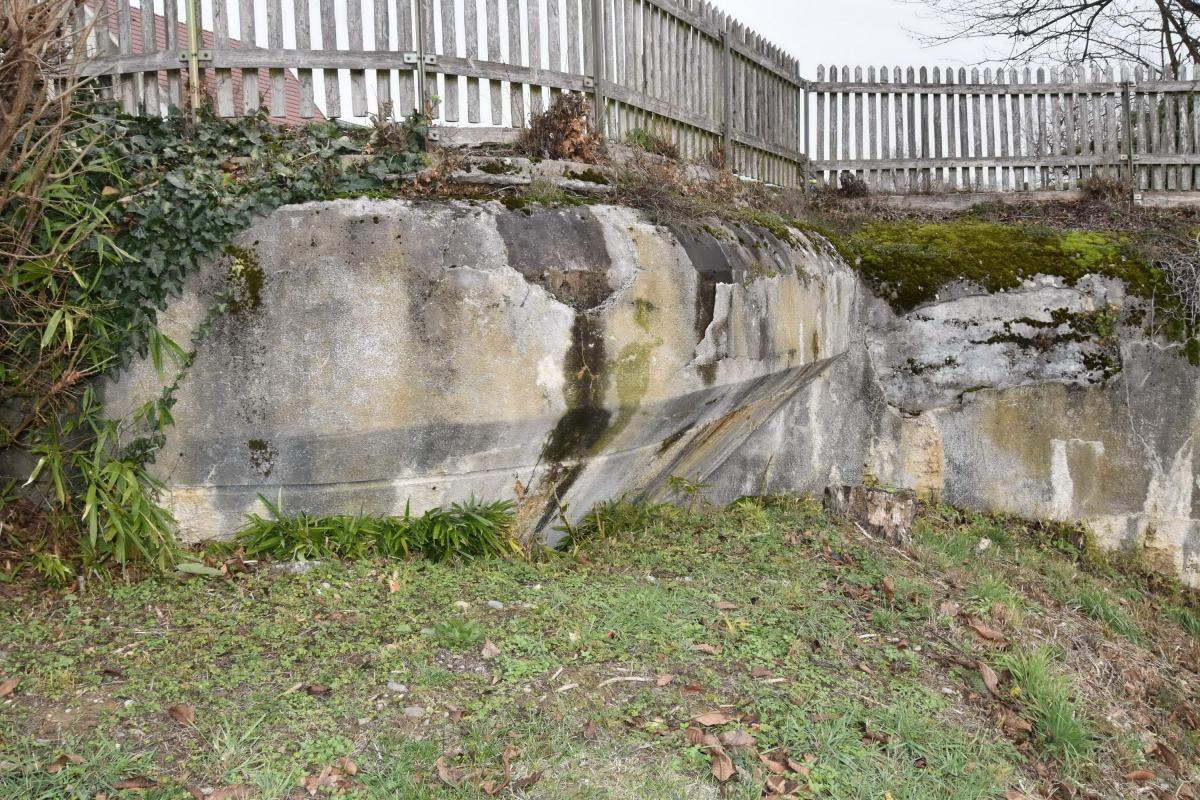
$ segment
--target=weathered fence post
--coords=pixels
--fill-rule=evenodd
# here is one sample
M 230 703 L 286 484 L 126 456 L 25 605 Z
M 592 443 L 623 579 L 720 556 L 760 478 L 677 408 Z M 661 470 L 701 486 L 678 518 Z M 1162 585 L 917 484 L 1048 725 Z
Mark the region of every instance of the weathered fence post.
M 199 60 L 200 30 L 198 0 L 186 0 L 187 53 L 181 56 L 181 60 L 187 60 L 190 106 L 190 114 L 193 122 L 197 121 L 200 104 L 200 83 Z
M 733 56 L 729 20 L 726 18 L 721 35 L 721 40 L 723 47 L 722 74 L 723 102 L 723 162 L 726 168 L 732 170 L 733 106 Z
M 603 136 L 606 132 L 606 99 L 603 85 L 605 60 L 604 56 L 605 44 L 605 28 L 606 22 L 604 12 L 605 0 L 592 0 L 592 48 L 593 62 L 592 66 L 593 76 L 594 111 L 597 132 Z

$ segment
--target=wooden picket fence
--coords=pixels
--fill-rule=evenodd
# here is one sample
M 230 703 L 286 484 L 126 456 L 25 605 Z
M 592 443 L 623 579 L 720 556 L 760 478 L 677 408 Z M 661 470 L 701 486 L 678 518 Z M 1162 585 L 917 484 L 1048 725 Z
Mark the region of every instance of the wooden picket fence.
M 980 70 L 820 67 L 814 82 L 801 78 L 796 60 L 703 0 L 136 0 L 98 0 L 85 73 L 100 77 L 130 113 L 158 113 L 206 95 L 220 115 L 250 114 L 264 106 L 272 116 L 296 123 L 319 116 L 360 120 L 390 107 L 398 117 L 417 107 L 431 107 L 438 123 L 472 129 L 520 128 L 565 90 L 591 95 L 602 131 L 618 140 L 641 128 L 672 140 L 687 158 L 728 165 L 742 176 L 786 186 L 842 183 L 853 175 L 874 192 L 1011 191 L 1077 188 L 1097 176 L 1149 191 L 1200 189 L 1200 110 L 1196 102 L 1200 68 L 1169 75 L 1139 70 Z
M 873 191 L 889 193 L 1050 190 L 1080 188 L 1093 177 L 1118 181 L 1136 190 L 1192 190 L 1200 187 L 1200 108 L 1197 104 L 1200 70 L 1170 75 L 1137 69 L 1093 71 L 1089 78 L 1082 69 L 992 70 L 889 69 L 820 67 L 815 82 L 808 84 L 816 119 L 807 151 L 814 157 L 810 167 L 813 178 L 835 186 L 853 175 Z
M 185 107 L 194 84 L 224 117 L 253 113 L 263 106 L 275 117 L 297 122 L 319 116 L 361 119 L 389 107 L 399 116 L 429 105 L 439 123 L 462 126 L 519 128 L 563 91 L 588 92 L 594 99 L 599 123 L 609 137 L 622 138 L 638 128 L 672 140 L 686 157 L 727 164 L 747 177 L 790 186 L 803 183 L 803 85 L 796 61 L 703 0 L 139 0 L 101 0 L 85 72 L 103 78 L 130 113 L 162 114 L 170 105 Z

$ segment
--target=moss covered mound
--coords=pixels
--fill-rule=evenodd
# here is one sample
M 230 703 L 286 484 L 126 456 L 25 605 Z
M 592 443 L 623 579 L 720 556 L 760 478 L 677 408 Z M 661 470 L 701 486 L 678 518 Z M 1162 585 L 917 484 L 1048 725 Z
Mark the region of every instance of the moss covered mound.
M 1044 228 L 965 220 L 950 222 L 872 223 L 853 233 L 844 244 L 873 289 L 899 310 L 906 311 L 933 299 L 942 287 L 957 280 L 970 281 L 991 292 L 1015 288 L 1024 280 L 1039 274 L 1061 276 L 1070 284 L 1090 273 L 1123 279 L 1132 294 L 1144 297 L 1163 296 L 1163 276 L 1135 248 L 1127 235 L 1094 231 L 1062 232 Z

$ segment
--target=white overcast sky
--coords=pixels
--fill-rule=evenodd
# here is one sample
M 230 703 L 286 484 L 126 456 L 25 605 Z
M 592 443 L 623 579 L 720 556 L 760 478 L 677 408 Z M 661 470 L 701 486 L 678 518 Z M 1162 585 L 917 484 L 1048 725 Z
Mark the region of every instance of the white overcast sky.
M 963 40 L 933 48 L 924 47 L 908 30 L 937 31 L 939 24 L 922 5 L 899 0 L 744 0 L 714 0 L 717 6 L 799 59 L 806 77 L 812 78 L 818 64 L 843 66 L 970 66 L 1006 54 L 1006 41 Z

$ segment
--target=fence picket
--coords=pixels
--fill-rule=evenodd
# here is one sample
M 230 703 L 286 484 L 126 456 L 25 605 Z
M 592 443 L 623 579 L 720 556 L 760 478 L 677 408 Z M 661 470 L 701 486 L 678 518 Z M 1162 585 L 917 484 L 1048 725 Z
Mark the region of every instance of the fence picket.
M 243 49 L 252 49 L 257 48 L 255 9 L 254 0 L 239 0 L 239 32 L 237 38 L 239 47 Z M 242 68 L 241 73 L 242 101 L 243 114 L 251 114 L 257 111 L 261 103 L 259 88 L 259 70 L 251 68 Z
M 118 52 L 124 54 L 130 54 L 134 53 L 131 13 L 129 0 L 117 0 L 117 40 Z M 139 110 L 139 94 L 136 88 L 137 76 L 133 71 L 119 75 L 119 92 L 123 110 L 130 114 L 137 114 Z
M 334 0 L 319 0 L 321 28 L 321 47 L 325 50 L 339 50 L 337 40 L 337 16 L 335 12 Z M 322 83 L 325 101 L 325 115 L 331 118 L 337 118 L 343 116 L 341 103 L 338 69 L 327 69 L 322 72 Z
M 996 152 L 995 147 L 995 94 L 989 91 L 984 96 L 984 113 L 985 124 L 984 129 L 985 143 L 980 155 L 994 156 Z M 985 172 L 985 191 L 999 191 L 999 179 L 997 167 L 989 166 Z M 984 71 L 983 85 L 988 88 L 994 84 L 992 70 L 989 68 Z
M 364 50 L 363 18 L 361 0 L 347 0 L 347 26 L 348 46 L 350 50 L 360 52 Z M 351 94 L 351 111 L 354 117 L 364 117 L 368 114 L 365 70 L 350 70 L 349 75 Z M 241 0 L 245 3 L 252 3 L 254 0 Z
M 268 77 L 270 90 L 269 109 L 270 115 L 279 119 L 287 115 L 285 88 L 285 71 L 280 68 L 271 68 L 268 72 Z M 283 49 L 283 25 L 281 0 L 266 0 L 268 48 L 277 51 Z M 174 0 L 167 0 L 168 5 L 174 6 Z
M 1000 94 L 997 99 L 998 133 L 998 150 L 1000 158 L 1006 160 L 1010 155 L 1009 103 L 1006 95 Z M 997 188 L 1002 191 L 1012 190 L 1014 183 L 1013 168 L 1002 164 L 999 169 L 999 184 Z M 1007 72 L 1001 67 L 996 73 L 996 84 L 1001 87 L 1007 86 Z
M 485 0 L 486 60 L 490 62 L 498 62 L 502 60 L 500 53 L 499 0 Z M 488 81 L 489 117 L 492 125 L 498 126 L 503 124 L 503 113 L 502 90 L 500 80 L 491 76 Z M 481 57 L 477 49 L 475 57 Z M 468 82 L 468 92 L 472 83 Z M 471 4 L 475 0 L 466 0 Z M 474 81 L 477 86 L 480 81 Z
M 441 47 L 434 52 L 454 57 L 459 55 L 455 0 L 440 0 L 440 13 L 442 26 L 442 38 Z M 444 91 L 442 95 L 442 116 L 447 123 L 456 123 L 460 120 L 459 78 L 457 74 L 446 72 L 443 76 Z M 472 0 L 464 0 L 464 4 L 469 4 Z
M 312 118 L 315 114 L 313 78 L 313 69 L 301 68 L 296 71 L 299 94 L 299 113 L 302 118 Z M 311 46 L 310 24 L 311 20 L 308 0 L 295 0 L 296 47 L 300 50 L 308 50 Z
M 231 117 L 235 115 L 232 78 L 232 70 L 228 68 L 216 68 L 215 72 L 216 105 L 217 115 L 224 117 Z M 228 0 L 213 0 L 213 35 L 214 51 L 228 51 L 230 43 L 228 8 Z
M 155 28 L 155 15 L 153 5 L 153 0 L 142 0 L 142 5 L 140 17 L 143 52 L 147 54 L 158 52 Z M 159 114 L 159 85 L 157 72 L 147 72 L 142 74 L 142 108 L 149 114 Z
M 392 50 L 390 43 L 390 17 L 389 0 L 373 0 L 374 50 L 382 52 L 388 52 Z M 382 119 L 391 106 L 391 82 L 392 72 L 388 69 L 376 68 L 376 112 Z M 464 0 L 469 7 L 473 4 L 473 0 Z M 272 3 L 279 0 L 267 0 Z
M 181 53 L 183 48 L 179 40 L 178 4 L 176 0 L 164 0 L 164 20 L 166 49 L 168 53 Z M 167 87 L 168 103 L 177 108 L 182 108 L 184 104 L 183 97 L 183 70 L 178 68 L 167 71 Z M 84 9 L 80 6 L 81 15 Z

